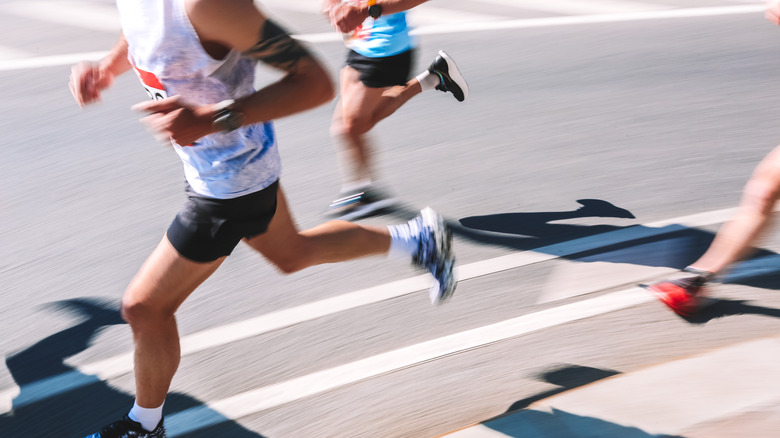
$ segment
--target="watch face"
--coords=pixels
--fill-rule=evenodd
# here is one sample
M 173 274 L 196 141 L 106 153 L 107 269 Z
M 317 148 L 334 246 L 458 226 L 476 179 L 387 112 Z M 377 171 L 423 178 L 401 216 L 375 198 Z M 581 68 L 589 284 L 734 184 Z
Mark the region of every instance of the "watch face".
M 378 18 L 380 17 L 382 12 L 382 8 L 381 5 L 374 4 L 374 5 L 369 6 L 368 11 L 370 17 L 374 18 Z

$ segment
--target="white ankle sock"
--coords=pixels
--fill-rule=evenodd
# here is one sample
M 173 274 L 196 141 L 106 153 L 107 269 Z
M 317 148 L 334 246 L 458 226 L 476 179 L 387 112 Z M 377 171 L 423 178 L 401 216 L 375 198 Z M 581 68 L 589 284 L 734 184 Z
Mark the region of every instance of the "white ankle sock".
M 415 77 L 421 85 L 422 91 L 431 90 L 440 84 L 440 80 L 438 76 L 429 72 L 430 71 L 426 70 Z
M 162 413 L 163 407 L 162 405 L 156 408 L 143 408 L 138 405 L 137 400 L 128 415 L 130 419 L 139 423 L 140 423 L 143 428 L 148 431 L 153 431 L 162 418 Z
M 418 251 L 418 232 L 410 228 L 409 224 L 401 224 L 399 225 L 389 225 L 388 227 L 391 238 L 391 244 L 389 254 L 396 257 L 410 257 Z

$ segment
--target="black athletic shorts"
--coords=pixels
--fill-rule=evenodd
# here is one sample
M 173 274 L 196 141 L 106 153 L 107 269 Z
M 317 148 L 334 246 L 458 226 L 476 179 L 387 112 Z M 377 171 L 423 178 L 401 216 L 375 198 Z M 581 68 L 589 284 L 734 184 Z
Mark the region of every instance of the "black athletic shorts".
M 399 54 L 386 57 L 373 58 L 364 56 L 352 50 L 349 50 L 346 61 L 346 65 L 355 69 L 360 73 L 360 79 L 363 84 L 370 88 L 381 88 L 405 84 L 409 79 L 413 61 L 414 48 Z
M 268 187 L 257 192 L 231 199 L 222 199 L 208 198 L 197 194 L 187 185 L 188 199 L 167 230 L 167 238 L 181 255 L 196 262 L 209 262 L 230 254 L 237 244 L 243 239 L 264 233 L 276 211 L 278 180 Z

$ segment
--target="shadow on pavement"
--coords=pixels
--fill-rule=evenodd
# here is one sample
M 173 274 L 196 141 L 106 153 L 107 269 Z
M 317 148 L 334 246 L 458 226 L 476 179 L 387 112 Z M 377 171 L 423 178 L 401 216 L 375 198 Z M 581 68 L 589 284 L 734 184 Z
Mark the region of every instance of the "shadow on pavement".
M 600 380 L 620 374 L 618 371 L 566 364 L 547 370 L 536 376 L 541 380 L 560 387 L 514 402 L 502 416 L 482 424 L 509 437 L 524 438 L 576 438 L 580 437 L 619 438 L 683 438 L 666 435 L 654 435 L 633 427 L 627 427 L 596 418 L 581 416 L 555 409 L 550 412 L 530 409 L 526 410 L 531 404 L 554 395 L 590 384 Z
M 456 236 L 478 243 L 522 251 L 544 252 L 549 246 L 573 240 L 631 228 L 641 231 L 642 225 L 617 226 L 613 225 L 582 225 L 567 223 L 554 223 L 558 221 L 594 218 L 635 219 L 633 214 L 606 201 L 597 199 L 579 199 L 580 207 L 574 210 L 554 212 L 504 213 L 465 217 L 456 222 L 450 220 L 448 224 Z M 715 236 L 712 232 L 670 224 L 665 232 L 651 237 L 637 238 L 587 251 L 562 255 L 567 259 L 575 259 L 582 262 L 600 262 L 621 263 L 655 267 L 683 268 L 697 259 L 704 253 Z M 759 270 L 748 269 L 737 275 L 728 275 L 723 282 L 750 286 L 776 289 L 780 288 L 780 281 L 777 281 L 780 264 L 773 259 Z M 400 205 L 384 212 L 406 221 L 417 214 L 416 210 Z M 780 258 L 779 254 L 759 248 L 750 258 L 755 259 Z
M 583 366 L 573 365 L 563 365 L 556 368 L 552 368 L 541 373 L 536 376 L 538 380 L 559 386 L 558 388 L 543 392 L 534 396 L 519 400 L 514 403 L 507 409 L 506 413 L 517 411 L 526 408 L 535 402 L 563 392 L 583 386 L 603 379 L 609 377 L 620 374 L 618 371 L 601 369 Z
M 582 199 L 577 201 L 582 206 L 575 210 L 555 212 L 503 213 L 462 218 L 453 229 L 461 236 L 485 243 L 490 243 L 515 249 L 526 250 L 545 246 L 587 236 L 618 230 L 625 227 L 606 225 L 555 224 L 556 221 L 593 217 L 631 219 L 635 218 L 633 214 L 606 201 L 593 199 Z
M 693 324 L 704 324 L 712 320 L 730 316 L 743 315 L 756 315 L 780 318 L 780 309 L 751 305 L 747 301 L 722 299 L 716 298 L 712 304 L 700 310 L 700 312 L 694 316 L 682 318 Z
M 590 438 L 594 437 L 603 438 L 684 438 L 679 436 L 651 434 L 635 427 L 625 426 L 596 418 L 582 416 L 555 409 L 550 412 L 527 410 L 517 415 L 502 417 L 484 424 L 486 426 L 508 437 L 517 438 Z
M 54 334 L 15 354 L 6 358 L 6 364 L 17 385 L 21 388 L 20 394 L 14 399 L 12 412 L 0 415 L 0 435 L 5 438 L 54 437 L 72 438 L 82 437 L 98 431 L 104 425 L 121 418 L 132 406 L 134 397 L 111 387 L 97 377 L 86 375 L 65 363 L 66 359 L 86 349 L 94 338 L 103 328 L 124 323 L 116 306 L 98 300 L 83 298 L 52 303 L 51 308 L 60 311 L 66 311 L 81 319 L 78 323 L 67 329 Z M 242 438 L 263 438 L 259 434 L 245 429 L 234 422 L 225 419 L 225 423 L 200 431 L 181 436 L 192 438 L 220 436 Z M 166 401 L 165 408 L 166 415 L 203 405 L 200 401 L 182 394 L 171 393 Z M 71 389 L 58 392 L 64 385 L 73 385 Z

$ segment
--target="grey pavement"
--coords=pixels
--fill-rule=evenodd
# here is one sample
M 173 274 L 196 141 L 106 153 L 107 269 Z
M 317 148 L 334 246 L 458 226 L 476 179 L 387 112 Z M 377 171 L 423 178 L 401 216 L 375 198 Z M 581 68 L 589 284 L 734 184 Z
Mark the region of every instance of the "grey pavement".
M 559 243 L 664 221 L 734 207 L 753 167 L 777 141 L 778 85 L 780 31 L 759 13 L 586 24 L 464 32 L 457 23 L 472 11 L 483 24 L 487 13 L 511 21 L 569 15 L 530 9 L 530 4 L 628 8 L 642 2 L 675 8 L 751 5 L 737 0 L 561 1 L 554 0 L 430 1 L 419 17 L 448 27 L 421 34 L 421 64 L 442 47 L 457 59 L 473 90 L 464 105 L 439 92 L 421 96 L 377 127 L 383 177 L 408 210 L 430 204 L 458 226 L 457 251 L 460 267 L 534 251 Z M 7 30 L 0 38 L 0 74 L 5 84 L 4 158 L 0 165 L 5 184 L 0 196 L 0 299 L 0 358 L 0 393 L 66 373 L 99 382 L 39 402 L 0 417 L 0 437 L 81 437 L 126 411 L 132 403 L 132 375 L 96 378 L 89 365 L 124 355 L 133 348 L 129 329 L 111 319 L 114 304 L 183 201 L 180 162 L 142 130 L 129 107 L 146 98 L 135 77 L 121 77 L 100 105 L 82 111 L 73 103 L 66 86 L 70 63 L 114 44 L 117 30 L 93 16 L 112 7 L 111 1 L 0 0 L 0 24 Z M 672 430 L 686 437 L 762 437 L 749 429 L 777 419 L 772 401 L 749 400 L 681 427 L 661 429 L 663 417 L 650 411 L 684 413 L 719 395 L 667 394 L 648 400 L 661 386 L 607 390 L 652 368 L 780 333 L 780 299 L 776 261 L 768 261 L 769 273 L 745 276 L 717 287 L 732 302 L 710 321 L 689 325 L 655 301 L 556 326 L 401 369 L 270 409 L 226 417 L 223 424 L 188 434 L 185 438 L 430 438 L 485 420 L 479 429 L 511 437 L 510 423 L 531 416 L 553 428 L 547 436 L 578 436 L 555 427 L 579 417 L 593 436 L 650 436 Z M 500 271 L 461 282 L 454 300 L 446 306 L 430 307 L 424 290 L 346 310 L 185 356 L 166 407 L 171 414 L 188 411 L 382 354 L 596 297 L 687 262 L 719 224 L 710 225 L 656 241 L 642 240 Z M 366 260 L 318 268 L 286 278 L 243 246 L 183 307 L 178 317 L 182 336 L 194 335 L 329 300 L 416 275 L 405 262 Z M 331 105 L 277 122 L 285 164 L 285 187 L 302 227 L 314 226 L 338 189 L 337 163 L 328 133 Z M 332 32 L 311 0 L 293 3 L 276 0 L 270 10 L 297 35 Z M 313 45 L 335 77 L 345 52 L 336 34 Z M 635 219 L 582 214 L 580 199 L 598 199 L 631 212 Z M 629 402 L 659 425 L 642 423 L 625 413 Z M 90 319 L 69 303 L 95 303 L 98 312 Z M 401 212 L 365 220 L 374 224 L 409 219 Z M 780 232 L 761 246 L 774 256 L 780 252 Z M 690 380 L 675 374 L 661 383 L 673 389 Z M 498 414 L 526 409 L 523 415 L 490 422 Z M 562 404 L 573 397 L 591 397 L 572 406 Z M 32 69 L 24 59 L 48 61 Z M 257 82 L 266 83 L 270 77 L 261 70 Z M 762 378 L 768 391 L 779 386 Z
M 501 416 L 447 435 L 446 438 L 500 438 L 504 437 L 543 438 L 569 437 L 574 438 L 597 437 L 636 438 L 665 437 L 710 438 L 742 437 L 761 438 L 777 437 L 780 430 L 780 374 L 776 371 L 780 358 L 780 337 L 771 337 L 736 344 L 691 357 L 676 360 L 629 373 L 618 375 L 532 403 L 528 408 Z

